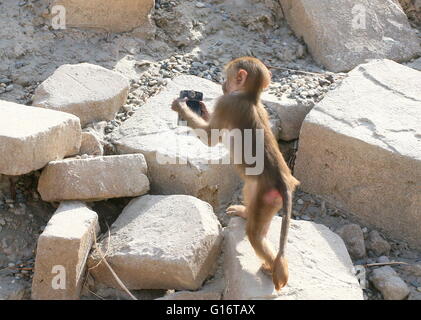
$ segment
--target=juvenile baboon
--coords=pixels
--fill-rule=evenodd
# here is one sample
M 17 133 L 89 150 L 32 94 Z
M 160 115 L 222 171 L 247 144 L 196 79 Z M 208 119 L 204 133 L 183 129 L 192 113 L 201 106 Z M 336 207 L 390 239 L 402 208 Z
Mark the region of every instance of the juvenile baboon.
M 276 140 L 270 128 L 268 115 L 260 100 L 261 92 L 270 85 L 271 73 L 262 62 L 255 58 L 249 57 L 242 57 L 229 62 L 225 68 L 226 80 L 223 85 L 224 95 L 218 99 L 213 113 L 209 115 L 203 103 L 202 108 L 206 117 L 201 117 L 191 111 L 183 99 L 175 99 L 172 104 L 172 109 L 180 114 L 190 127 L 207 131 L 208 145 L 214 143 L 211 139 L 211 129 L 243 130 L 250 129 L 255 132 L 259 129 L 263 129 L 264 156 L 264 168 L 262 173 L 258 175 L 246 175 L 246 168 L 251 166 L 244 163 L 236 165 L 237 170 L 244 181 L 244 205 L 236 205 L 228 207 L 227 214 L 236 215 L 247 219 L 246 232 L 250 242 L 258 256 L 263 260 L 262 271 L 271 274 L 276 290 L 280 290 L 288 282 L 288 265 L 285 252 L 292 207 L 292 198 L 295 188 L 299 185 L 299 181 L 293 177 L 280 151 Z M 279 252 L 276 254 L 266 237 L 272 218 L 282 208 L 286 212 L 282 222 Z M 252 139 L 252 150 L 256 150 L 256 139 Z

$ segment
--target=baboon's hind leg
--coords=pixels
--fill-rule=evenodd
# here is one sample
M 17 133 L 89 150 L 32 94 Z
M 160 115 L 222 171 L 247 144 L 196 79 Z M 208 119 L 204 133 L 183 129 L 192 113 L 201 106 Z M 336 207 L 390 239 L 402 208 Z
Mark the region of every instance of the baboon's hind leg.
M 239 216 L 245 219 L 247 219 L 248 214 L 247 213 L 247 206 L 250 202 L 250 198 L 251 200 L 254 194 L 255 197 L 256 190 L 255 185 L 256 187 L 256 183 L 253 181 L 247 181 L 246 179 L 243 189 L 243 199 L 244 205 L 233 205 L 227 208 L 226 212 L 227 214 L 232 216 L 234 215 Z
M 247 214 L 246 207 L 243 205 L 233 205 L 229 207 L 228 207 L 226 211 L 227 214 L 231 216 L 237 216 L 247 219 Z
M 252 200 L 247 208 L 248 216 L 246 230 L 249 240 L 255 251 L 258 257 L 260 257 L 264 262 L 262 266 L 262 271 L 270 274 L 272 271 L 273 265 L 276 255 L 272 246 L 266 237 L 273 217 L 280 208 L 277 206 L 264 204 L 262 193 L 256 194 L 256 198 Z

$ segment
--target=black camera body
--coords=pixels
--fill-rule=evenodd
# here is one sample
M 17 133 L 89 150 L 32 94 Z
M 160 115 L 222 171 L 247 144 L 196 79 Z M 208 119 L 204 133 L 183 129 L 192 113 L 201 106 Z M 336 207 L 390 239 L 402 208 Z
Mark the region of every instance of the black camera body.
M 190 90 L 183 90 L 181 91 L 180 92 L 180 98 L 185 98 L 189 99 L 186 102 L 187 106 L 194 112 L 198 115 L 202 116 L 201 106 L 200 105 L 200 101 L 203 101 L 203 93 L 201 92 Z M 182 121 L 181 117 L 179 116 L 178 120 L 178 124 L 182 124 L 179 122 Z
M 191 110 L 200 116 L 202 115 L 200 104 L 199 102 L 204 100 L 203 99 L 203 93 L 201 92 L 190 90 L 182 90 L 180 93 L 180 98 L 188 98 L 187 102 L 186 103 Z

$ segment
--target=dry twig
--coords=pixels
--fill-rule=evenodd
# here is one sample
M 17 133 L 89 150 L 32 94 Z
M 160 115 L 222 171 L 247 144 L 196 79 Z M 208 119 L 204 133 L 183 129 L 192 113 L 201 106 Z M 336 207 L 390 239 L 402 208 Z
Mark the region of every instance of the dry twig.
M 131 299 L 136 300 L 138 300 L 127 288 L 114 271 L 106 259 L 106 255 L 104 255 L 99 245 L 97 244 L 96 236 L 94 237 L 95 243 L 95 249 L 97 250 L 101 257 L 101 259 L 98 264 L 97 264 L 93 267 L 89 268 L 88 271 L 93 269 L 97 267 L 102 261 L 105 264 L 113 276 L 116 281 L 123 290 L 125 292 L 129 295 Z M 108 246 L 106 252 L 107 255 L 110 245 L 110 230 L 108 226 Z
M 306 74 L 311 75 L 317 75 L 315 76 L 325 75 L 325 73 L 320 73 L 307 71 L 295 69 L 284 67 L 278 67 L 267 65 L 267 66 L 269 69 L 282 70 L 294 72 Z
M 365 264 L 362 266 L 367 267 L 383 266 L 390 265 L 398 265 L 402 264 L 404 265 L 408 265 L 408 263 L 402 262 L 386 262 L 384 263 L 377 263 Z

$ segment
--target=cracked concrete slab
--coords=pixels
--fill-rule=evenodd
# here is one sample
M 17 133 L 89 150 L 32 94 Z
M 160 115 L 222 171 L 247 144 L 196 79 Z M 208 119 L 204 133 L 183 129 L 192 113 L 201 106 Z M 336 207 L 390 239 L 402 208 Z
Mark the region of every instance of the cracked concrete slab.
M 82 0 L 43 0 L 42 2 L 49 8 L 55 6 L 62 10 L 59 6 L 65 7 L 66 21 L 66 28 L 72 27 L 77 28 L 104 30 L 108 32 L 122 32 L 131 31 L 135 29 L 142 31 L 145 35 L 153 32 L 154 28 L 151 17 L 154 7 L 154 0 L 116 0 L 112 1 L 92 0 L 88 1 Z M 47 18 L 51 19 L 53 17 L 49 15 Z
M 111 227 L 110 238 L 99 242 L 103 252 L 107 252 L 107 260 L 115 272 L 128 289 L 166 289 L 195 290 L 199 289 L 206 278 L 214 272 L 221 246 L 222 238 L 222 230 L 218 220 L 209 204 L 191 196 L 181 195 L 160 196 L 156 195 L 148 195 L 135 198 L 126 206 L 121 214 Z M 90 272 L 97 282 L 116 288 L 121 288 L 103 262 L 99 263 L 102 258 L 100 253 L 96 250 L 88 257 L 88 267 L 92 268 Z
M 386 59 L 373 61 L 355 68 L 336 90 L 329 93 L 307 116 L 302 127 L 295 171 L 304 191 L 321 195 L 357 216 L 365 224 L 377 227 L 392 237 L 407 241 L 413 246 L 421 247 L 421 239 L 418 234 L 421 229 L 421 145 L 421 72 Z
M 82 126 L 95 121 L 108 120 L 112 120 L 119 109 L 125 102 L 127 98 L 129 87 L 129 82 L 124 76 L 118 73 L 99 66 L 87 63 L 82 63 L 78 64 L 66 64 L 61 66 L 35 90 L 33 101 L 33 106 L 61 111 L 73 114 L 79 117 Z
M 6 101 L 0 99 L 0 174 L 19 176 L 41 168 L 51 161 L 61 159 L 78 153 L 81 143 L 81 128 L 79 119 L 76 117 L 67 113 L 37 108 Z
M 257 257 L 253 248 L 247 238 L 245 220 L 234 216 L 225 230 L 224 239 L 225 246 L 224 251 L 224 273 L 226 285 L 223 300 L 339 300 L 363 300 L 363 293 L 356 278 L 351 259 L 344 243 L 338 235 L 330 230 L 326 226 L 306 221 L 292 221 L 288 242 L 287 255 L 290 275 L 288 283 L 279 293 L 275 290 L 271 278 L 261 271 L 262 261 Z M 269 229 L 267 238 L 275 247 L 276 251 L 279 247 L 279 238 L 282 221 L 281 217 L 274 217 Z
M 403 10 L 395 0 L 336 0 L 334 10 L 330 1 L 304 0 L 280 0 L 287 21 L 297 37 L 303 39 L 307 45 L 310 52 L 316 61 L 330 70 L 336 72 L 348 71 L 358 65 L 370 59 L 377 59 L 386 58 L 397 61 L 406 61 L 417 56 L 420 52 L 419 44 L 416 33 L 411 27 Z

